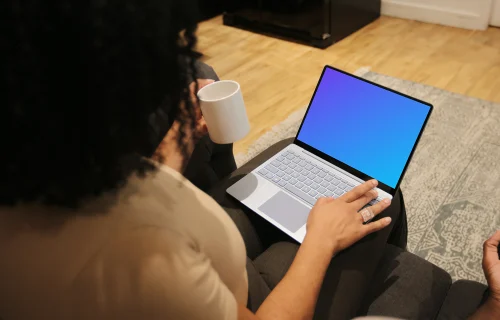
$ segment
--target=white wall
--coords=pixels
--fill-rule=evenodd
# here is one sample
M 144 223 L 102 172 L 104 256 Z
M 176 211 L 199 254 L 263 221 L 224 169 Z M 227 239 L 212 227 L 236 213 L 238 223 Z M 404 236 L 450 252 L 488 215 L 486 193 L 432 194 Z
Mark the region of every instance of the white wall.
M 491 20 L 490 24 L 494 26 L 500 27 L 500 0 L 493 0 L 493 6 L 492 11 Z
M 452 26 L 463 28 L 484 30 L 488 27 L 491 16 L 492 0 L 382 0 L 382 14 L 392 16 L 409 19 Z

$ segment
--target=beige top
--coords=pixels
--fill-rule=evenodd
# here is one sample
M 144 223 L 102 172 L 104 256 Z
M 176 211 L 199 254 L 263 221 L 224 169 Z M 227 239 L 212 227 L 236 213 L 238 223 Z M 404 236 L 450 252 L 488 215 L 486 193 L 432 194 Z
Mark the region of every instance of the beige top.
M 237 319 L 237 303 L 246 304 L 248 286 L 245 267 L 246 255 L 243 241 L 236 227 L 220 206 L 176 172 L 163 166 L 157 173 L 145 179 L 131 178 L 127 186 L 117 195 L 107 195 L 82 209 L 78 213 L 37 207 L 0 208 L 0 319 Z

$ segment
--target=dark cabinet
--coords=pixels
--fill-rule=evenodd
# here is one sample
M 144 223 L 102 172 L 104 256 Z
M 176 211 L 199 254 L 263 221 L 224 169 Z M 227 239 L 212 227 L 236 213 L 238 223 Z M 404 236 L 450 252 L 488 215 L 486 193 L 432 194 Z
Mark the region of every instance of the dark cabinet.
M 376 19 L 380 16 L 381 0 L 246 0 L 239 2 L 237 7 L 229 8 L 224 15 L 224 24 L 280 37 L 308 44 L 316 47 L 325 48 L 353 33 Z

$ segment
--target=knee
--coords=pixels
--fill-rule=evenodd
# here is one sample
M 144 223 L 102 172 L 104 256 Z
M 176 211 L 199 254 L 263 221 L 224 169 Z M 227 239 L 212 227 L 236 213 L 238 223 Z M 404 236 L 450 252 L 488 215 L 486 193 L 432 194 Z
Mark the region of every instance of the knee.
M 403 212 L 405 210 L 404 205 L 403 195 L 400 189 L 396 192 L 396 193 L 392 200 L 391 205 L 386 210 L 385 214 L 386 216 L 390 216 L 393 220 L 394 221 L 398 219 Z
M 212 67 L 198 60 L 195 65 L 197 70 L 197 78 L 202 79 L 212 79 L 216 81 L 220 80 L 219 79 L 216 73 Z

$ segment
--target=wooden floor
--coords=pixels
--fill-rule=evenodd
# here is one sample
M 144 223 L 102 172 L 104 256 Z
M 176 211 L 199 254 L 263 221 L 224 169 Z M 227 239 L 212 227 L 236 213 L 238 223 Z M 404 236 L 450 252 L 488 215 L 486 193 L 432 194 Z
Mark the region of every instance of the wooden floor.
M 243 140 L 235 145 L 235 153 L 243 152 L 260 136 L 293 112 L 305 106 L 309 101 L 324 65 L 328 64 L 352 72 L 362 67 L 369 66 L 374 71 L 382 74 L 423 83 L 454 92 L 493 101 L 500 102 L 500 28 L 491 28 L 486 31 L 472 31 L 393 18 L 383 17 L 356 33 L 325 50 L 318 49 L 249 32 L 223 25 L 221 16 L 202 23 L 199 28 L 199 51 L 205 54 L 204 61 L 213 66 L 222 79 L 236 80 L 241 84 L 252 128 L 251 133 Z

